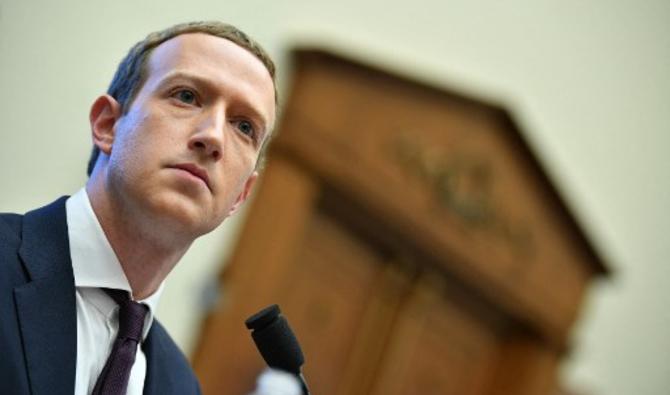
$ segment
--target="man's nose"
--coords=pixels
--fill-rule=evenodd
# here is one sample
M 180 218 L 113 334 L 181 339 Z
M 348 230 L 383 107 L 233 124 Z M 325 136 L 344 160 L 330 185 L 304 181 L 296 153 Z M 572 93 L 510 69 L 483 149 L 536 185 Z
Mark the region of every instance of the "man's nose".
M 189 149 L 196 151 L 205 156 L 210 157 L 216 160 L 220 159 L 224 145 L 225 112 L 221 111 L 212 111 L 208 114 L 206 114 L 200 122 L 198 122 L 196 132 L 190 137 L 188 145 Z

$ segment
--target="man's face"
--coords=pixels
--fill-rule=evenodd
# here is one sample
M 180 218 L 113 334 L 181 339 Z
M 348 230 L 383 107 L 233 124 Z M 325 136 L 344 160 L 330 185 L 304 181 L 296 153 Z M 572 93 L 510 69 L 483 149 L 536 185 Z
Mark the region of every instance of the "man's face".
M 179 35 L 155 48 L 147 64 L 147 78 L 125 115 L 121 116 L 114 125 L 114 138 L 110 155 L 106 189 L 133 215 L 149 216 L 175 231 L 197 236 L 213 230 L 244 201 L 257 176 L 254 170 L 263 141 L 267 139 L 275 119 L 274 85 L 271 77 L 261 61 L 246 50 L 226 39 L 199 33 Z

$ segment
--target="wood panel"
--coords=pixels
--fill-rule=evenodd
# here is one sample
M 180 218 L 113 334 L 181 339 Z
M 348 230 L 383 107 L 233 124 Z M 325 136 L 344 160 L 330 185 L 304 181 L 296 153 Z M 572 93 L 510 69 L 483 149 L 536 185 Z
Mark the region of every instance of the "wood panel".
M 303 346 L 306 358 L 305 372 L 310 378 L 310 386 L 314 393 L 337 394 L 348 372 L 351 353 L 364 319 L 364 315 L 382 271 L 380 259 L 370 247 L 356 238 L 333 219 L 316 210 L 306 231 L 306 236 L 292 266 L 279 281 L 281 287 L 275 297 L 290 318 L 293 327 Z
M 449 300 L 443 289 L 444 285 L 438 278 L 424 278 L 417 283 L 411 296 L 402 309 L 378 378 L 373 394 L 378 395 L 411 395 L 415 394 L 456 395 L 483 395 L 492 377 L 493 369 L 497 361 L 498 340 L 495 331 L 473 316 L 471 312 L 456 305 L 454 300 Z

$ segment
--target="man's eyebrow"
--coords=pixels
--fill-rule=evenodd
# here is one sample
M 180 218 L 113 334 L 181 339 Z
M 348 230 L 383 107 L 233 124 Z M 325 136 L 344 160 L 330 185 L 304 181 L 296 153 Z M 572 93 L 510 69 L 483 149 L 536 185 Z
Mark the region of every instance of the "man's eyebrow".
M 194 82 L 199 85 L 204 85 L 208 87 L 213 87 L 214 83 L 207 79 L 195 74 L 183 71 L 173 71 L 175 70 L 169 72 L 164 76 L 160 79 L 159 84 L 161 86 L 178 79 L 190 80 Z
M 161 87 L 176 80 L 184 80 L 193 82 L 198 88 L 213 91 L 217 91 L 217 84 L 209 79 L 192 73 L 176 70 L 177 71 L 172 71 L 166 74 L 158 83 Z M 269 121 L 249 100 L 243 100 L 243 105 L 246 111 L 250 112 L 252 117 L 259 120 L 261 129 L 262 137 L 268 134 L 273 125 L 269 125 Z

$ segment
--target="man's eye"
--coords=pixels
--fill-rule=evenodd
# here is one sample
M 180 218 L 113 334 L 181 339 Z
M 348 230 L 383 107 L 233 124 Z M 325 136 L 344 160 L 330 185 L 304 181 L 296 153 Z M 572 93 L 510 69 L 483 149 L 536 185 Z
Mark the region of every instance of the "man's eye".
M 248 121 L 243 120 L 238 122 L 238 129 L 244 134 L 248 136 L 253 138 L 255 134 L 254 128 L 252 124 Z
M 174 96 L 180 101 L 187 104 L 194 104 L 196 100 L 196 96 L 192 91 L 188 90 L 180 90 L 176 92 Z

